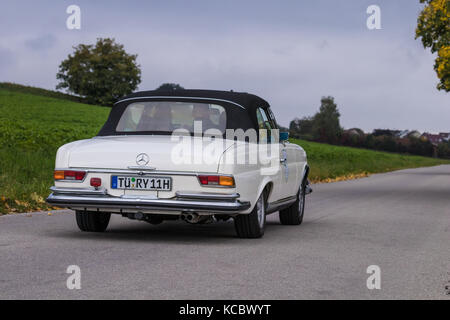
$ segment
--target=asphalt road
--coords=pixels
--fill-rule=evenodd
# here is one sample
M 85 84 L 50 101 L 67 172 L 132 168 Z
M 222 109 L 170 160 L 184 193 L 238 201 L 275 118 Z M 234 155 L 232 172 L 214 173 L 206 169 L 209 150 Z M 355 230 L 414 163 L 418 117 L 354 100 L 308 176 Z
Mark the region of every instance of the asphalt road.
M 166 222 L 158 226 L 114 216 L 107 232 L 102 234 L 91 234 L 78 231 L 73 214 L 68 211 L 56 211 L 50 216 L 45 213 L 0 216 L 0 298 L 75 299 L 96 298 L 177 299 L 365 299 L 410 299 L 450 299 L 450 267 L 450 166 L 437 166 L 376 175 L 362 179 L 314 186 L 314 193 L 308 196 L 304 223 L 300 226 L 281 226 L 278 221 L 278 214 L 269 215 L 265 237 L 261 239 L 238 239 L 235 235 L 233 224 L 228 222 L 205 225 L 189 225 L 183 222 Z M 69 290 L 66 286 L 67 275 L 66 270 L 69 265 L 78 265 L 81 270 L 81 290 Z M 381 288 L 370 290 L 366 286 L 368 265 L 378 265 L 381 271 Z

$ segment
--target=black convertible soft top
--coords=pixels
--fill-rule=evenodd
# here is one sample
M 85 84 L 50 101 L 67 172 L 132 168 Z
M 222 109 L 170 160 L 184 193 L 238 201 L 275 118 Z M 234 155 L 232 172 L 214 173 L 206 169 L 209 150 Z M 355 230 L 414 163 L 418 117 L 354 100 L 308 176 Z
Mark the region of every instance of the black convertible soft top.
M 116 104 L 118 104 L 128 99 L 147 97 L 161 96 L 170 97 L 187 97 L 194 98 L 196 97 L 225 100 L 238 104 L 247 109 L 252 107 L 255 102 L 269 106 L 268 103 L 263 99 L 255 95 L 243 92 L 242 92 L 211 90 L 187 89 L 180 89 L 176 90 L 163 90 L 143 91 L 134 93 L 127 96 L 119 100 Z
M 169 99 L 180 101 L 209 102 L 221 105 L 226 109 L 227 115 L 227 129 L 241 129 L 246 130 L 252 128 L 257 128 L 256 114 L 255 109 L 260 106 L 265 109 L 269 109 L 269 104 L 264 99 L 252 94 L 240 92 L 228 91 L 185 89 L 169 90 L 164 90 L 142 91 L 131 94 L 120 99 L 113 107 L 108 119 L 98 134 L 98 136 L 134 134 L 146 134 L 145 132 L 132 133 L 130 132 L 117 132 L 116 127 L 124 111 L 129 104 L 138 101 L 161 101 Z M 153 134 L 155 132 L 148 132 L 147 134 Z

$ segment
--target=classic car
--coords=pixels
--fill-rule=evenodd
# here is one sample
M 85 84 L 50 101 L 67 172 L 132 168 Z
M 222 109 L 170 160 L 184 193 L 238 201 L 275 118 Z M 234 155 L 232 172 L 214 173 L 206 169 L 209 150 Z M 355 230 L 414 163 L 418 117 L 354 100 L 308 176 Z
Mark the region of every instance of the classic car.
M 299 146 L 289 142 L 287 132 L 280 132 L 276 121 L 268 103 L 263 99 L 255 95 L 230 91 L 196 90 L 181 90 L 165 91 L 158 90 L 138 92 L 125 97 L 114 105 L 105 124 L 94 138 L 67 143 L 57 150 L 54 177 L 55 183 L 47 200 L 50 205 L 74 209 L 78 226 L 82 231 L 101 232 L 106 230 L 112 213 L 128 218 L 158 224 L 166 220 L 183 220 L 189 223 L 206 223 L 233 219 L 237 236 L 244 238 L 257 238 L 263 236 L 267 214 L 278 212 L 281 224 L 288 225 L 298 225 L 302 222 L 305 204 L 305 195 L 312 191 L 308 181 L 309 168 L 305 151 Z

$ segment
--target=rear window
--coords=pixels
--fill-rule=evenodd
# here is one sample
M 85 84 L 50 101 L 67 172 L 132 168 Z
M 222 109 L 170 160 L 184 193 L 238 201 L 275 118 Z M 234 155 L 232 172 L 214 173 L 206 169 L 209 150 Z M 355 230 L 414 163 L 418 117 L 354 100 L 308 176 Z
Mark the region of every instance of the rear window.
M 194 132 L 194 121 L 200 121 L 201 123 L 203 132 L 209 129 L 217 129 L 225 133 L 227 119 L 226 112 L 222 106 L 215 104 L 188 102 L 166 101 L 148 101 L 146 102 L 138 102 L 132 103 L 127 106 L 120 119 L 116 128 L 116 132 L 171 132 L 177 129 L 185 129 L 190 132 Z

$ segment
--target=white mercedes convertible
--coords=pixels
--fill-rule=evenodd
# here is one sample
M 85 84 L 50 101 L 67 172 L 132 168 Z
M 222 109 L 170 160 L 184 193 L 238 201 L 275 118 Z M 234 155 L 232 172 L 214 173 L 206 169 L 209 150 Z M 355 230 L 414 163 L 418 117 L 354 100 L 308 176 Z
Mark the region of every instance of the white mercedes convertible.
M 189 223 L 206 223 L 234 219 L 237 236 L 245 238 L 258 238 L 264 234 L 266 217 L 270 213 L 279 212 L 280 223 L 287 225 L 300 225 L 303 219 L 306 195 L 312 191 L 308 182 L 309 169 L 305 152 L 299 145 L 288 143 L 288 133 L 280 131 L 268 103 L 255 95 L 244 93 L 204 90 L 140 91 L 122 99 L 114 105 L 107 121 L 96 137 L 63 145 L 57 152 L 54 176 L 55 183 L 47 200 L 48 204 L 75 210 L 77 224 L 82 231 L 101 232 L 106 230 L 111 214 L 119 214 L 128 218 L 158 224 L 166 220 L 183 220 Z

